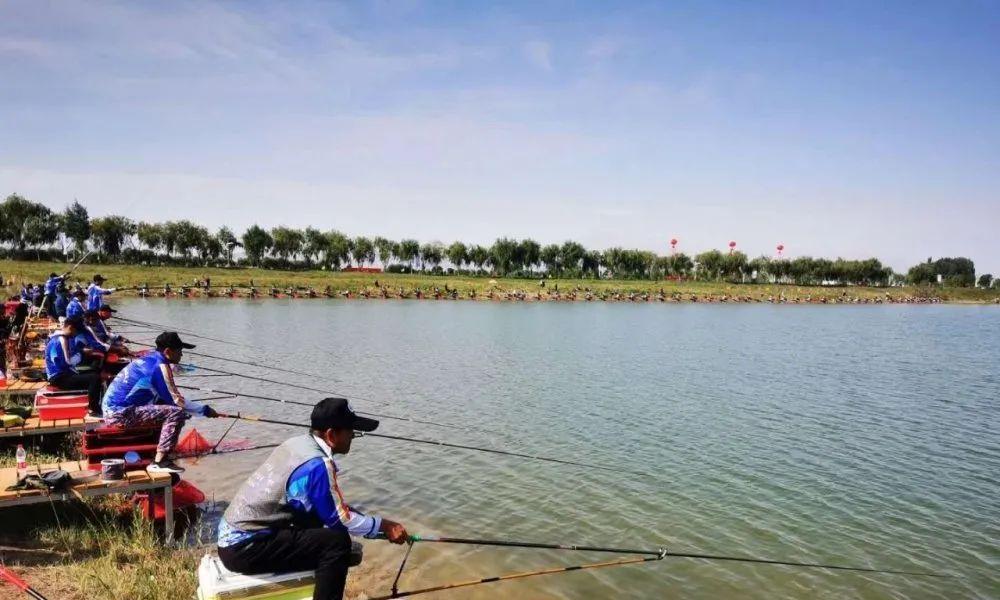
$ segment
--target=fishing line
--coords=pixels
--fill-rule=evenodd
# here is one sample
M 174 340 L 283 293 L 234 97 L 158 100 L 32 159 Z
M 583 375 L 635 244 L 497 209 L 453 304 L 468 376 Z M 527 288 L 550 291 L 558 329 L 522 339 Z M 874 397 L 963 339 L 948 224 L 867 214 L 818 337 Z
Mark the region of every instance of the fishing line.
M 629 474 L 646 477 L 652 477 L 651 474 L 622 468 L 590 464 L 543 456 L 516 452 L 492 449 L 440 441 L 370 432 L 355 432 L 355 437 L 371 437 L 450 448 L 474 451 L 566 465 Z M 220 417 L 239 419 L 258 422 L 296 427 L 308 427 L 307 424 L 270 419 L 250 415 L 218 413 Z
M 471 430 L 489 434 L 502 435 L 498 433 L 469 426 L 460 426 L 451 424 L 434 422 L 388 414 L 363 411 L 354 411 L 358 414 L 385 419 L 403 421 L 412 423 L 465 431 Z M 241 397 L 311 407 L 315 406 L 315 402 L 305 402 L 245 393 L 241 392 L 212 389 L 194 386 L 177 385 L 178 388 L 217 394 L 224 394 L 230 397 Z

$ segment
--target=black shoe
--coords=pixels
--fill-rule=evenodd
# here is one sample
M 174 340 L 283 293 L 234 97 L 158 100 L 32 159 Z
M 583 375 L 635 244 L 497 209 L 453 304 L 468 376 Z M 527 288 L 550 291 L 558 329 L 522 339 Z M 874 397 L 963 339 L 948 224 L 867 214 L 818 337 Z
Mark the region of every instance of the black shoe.
M 92 409 L 87 411 L 87 417 L 101 419 L 103 418 L 103 414 L 101 410 L 94 410 Z
M 184 472 L 184 468 L 179 466 L 173 461 L 169 459 L 164 459 L 158 462 L 151 462 L 146 470 L 151 473 L 174 473 L 178 474 Z

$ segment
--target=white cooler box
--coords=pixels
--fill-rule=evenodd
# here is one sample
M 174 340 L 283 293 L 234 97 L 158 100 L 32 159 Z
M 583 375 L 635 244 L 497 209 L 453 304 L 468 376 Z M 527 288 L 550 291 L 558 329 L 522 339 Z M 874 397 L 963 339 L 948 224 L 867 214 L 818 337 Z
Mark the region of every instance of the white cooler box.
M 279 574 L 244 575 L 231 572 L 226 569 L 217 556 L 205 554 L 202 559 L 198 569 L 199 585 L 197 592 L 197 600 L 312 600 L 315 574 L 311 571 Z
M 197 592 L 197 600 L 312 600 L 314 586 L 314 571 L 308 571 L 289 573 L 253 575 L 244 575 L 228 571 L 217 556 L 206 554 L 201 560 L 198 571 L 199 585 Z M 356 566 L 361 563 L 363 556 L 363 547 L 358 541 L 352 541 L 352 546 L 350 566 Z

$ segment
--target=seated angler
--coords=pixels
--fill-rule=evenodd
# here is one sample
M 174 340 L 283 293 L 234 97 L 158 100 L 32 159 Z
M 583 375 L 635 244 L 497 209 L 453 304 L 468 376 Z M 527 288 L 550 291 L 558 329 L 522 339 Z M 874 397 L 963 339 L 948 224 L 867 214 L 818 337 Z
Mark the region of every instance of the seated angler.
M 92 328 L 99 339 L 103 342 L 110 344 L 117 354 L 128 355 L 127 349 L 123 344 L 123 340 L 122 336 L 114 334 L 106 323 L 113 315 L 117 311 L 107 304 L 103 304 L 97 312 L 98 319 Z
M 87 289 L 87 304 L 86 308 L 89 310 L 98 310 L 103 303 L 103 297 L 116 291 L 116 288 L 104 288 L 100 286 L 106 281 L 100 274 L 94 276 L 93 281 Z
M 55 316 L 59 318 L 65 318 L 69 301 L 68 291 L 62 284 L 57 290 L 54 303 L 55 311 Z
M 163 472 L 180 473 L 184 470 L 169 458 L 177 443 L 186 415 L 186 411 L 210 417 L 216 416 L 214 409 L 185 400 L 175 385 L 171 366 L 180 363 L 184 349 L 191 349 L 196 346 L 183 342 L 176 332 L 165 332 L 156 337 L 155 344 L 156 350 L 148 355 L 134 360 L 118 374 L 109 386 L 103 400 L 103 411 L 107 423 L 124 428 L 159 425 L 162 429 L 153 463 L 146 469 L 151 472 Z
M 349 565 L 351 546 L 350 536 L 376 537 L 380 532 L 395 544 L 405 543 L 409 538 L 404 526 L 387 519 L 361 513 L 346 504 L 338 482 L 338 468 L 333 455 L 349 453 L 356 431 L 373 431 L 378 425 L 378 421 L 357 416 L 344 398 L 326 398 L 313 407 L 310 431 L 288 440 L 278 447 L 238 490 L 219 523 L 218 556 L 227 569 L 246 574 L 315 570 L 314 600 L 338 600 L 342 597 Z
M 69 300 L 66 310 L 66 319 L 78 319 L 82 320 L 84 315 L 85 310 L 82 301 L 87 296 L 82 292 L 76 292 Z
M 79 329 L 73 341 L 75 348 L 82 356 L 81 366 L 86 366 L 98 369 L 102 367 L 106 355 L 112 346 L 99 339 L 94 327 L 99 320 L 97 311 L 86 310 L 84 314 L 84 326 Z
M 50 384 L 62 390 L 87 390 L 89 414 L 93 416 L 100 416 L 101 384 L 98 372 L 80 373 L 76 367 L 82 362 L 83 356 L 75 347 L 74 338 L 85 326 L 81 318 L 67 318 L 63 323 L 61 329 L 50 336 L 45 349 L 45 365 L 47 378 Z
M 55 302 L 57 295 L 58 289 L 62 286 L 65 275 L 59 276 L 53 271 L 46 282 L 44 290 L 43 307 L 48 317 L 54 319 L 57 317 L 57 312 Z

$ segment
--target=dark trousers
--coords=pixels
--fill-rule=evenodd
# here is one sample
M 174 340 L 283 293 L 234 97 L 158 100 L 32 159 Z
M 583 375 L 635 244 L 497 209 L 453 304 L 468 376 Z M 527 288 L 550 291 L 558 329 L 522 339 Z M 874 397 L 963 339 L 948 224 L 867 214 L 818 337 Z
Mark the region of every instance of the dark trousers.
M 70 373 L 63 373 L 49 378 L 49 382 L 53 385 L 63 390 L 79 390 L 86 389 L 88 393 L 89 406 L 89 410 L 99 413 L 101 412 L 101 387 L 100 374 L 96 372 L 92 373 L 82 373 L 78 374 Z
M 228 570 L 249 575 L 268 573 L 315 570 L 314 600 L 342 600 L 349 565 L 351 546 L 350 537 L 346 531 L 326 528 L 310 528 L 306 529 L 280 529 L 272 534 L 264 535 L 233 546 L 218 549 L 219 558 Z

